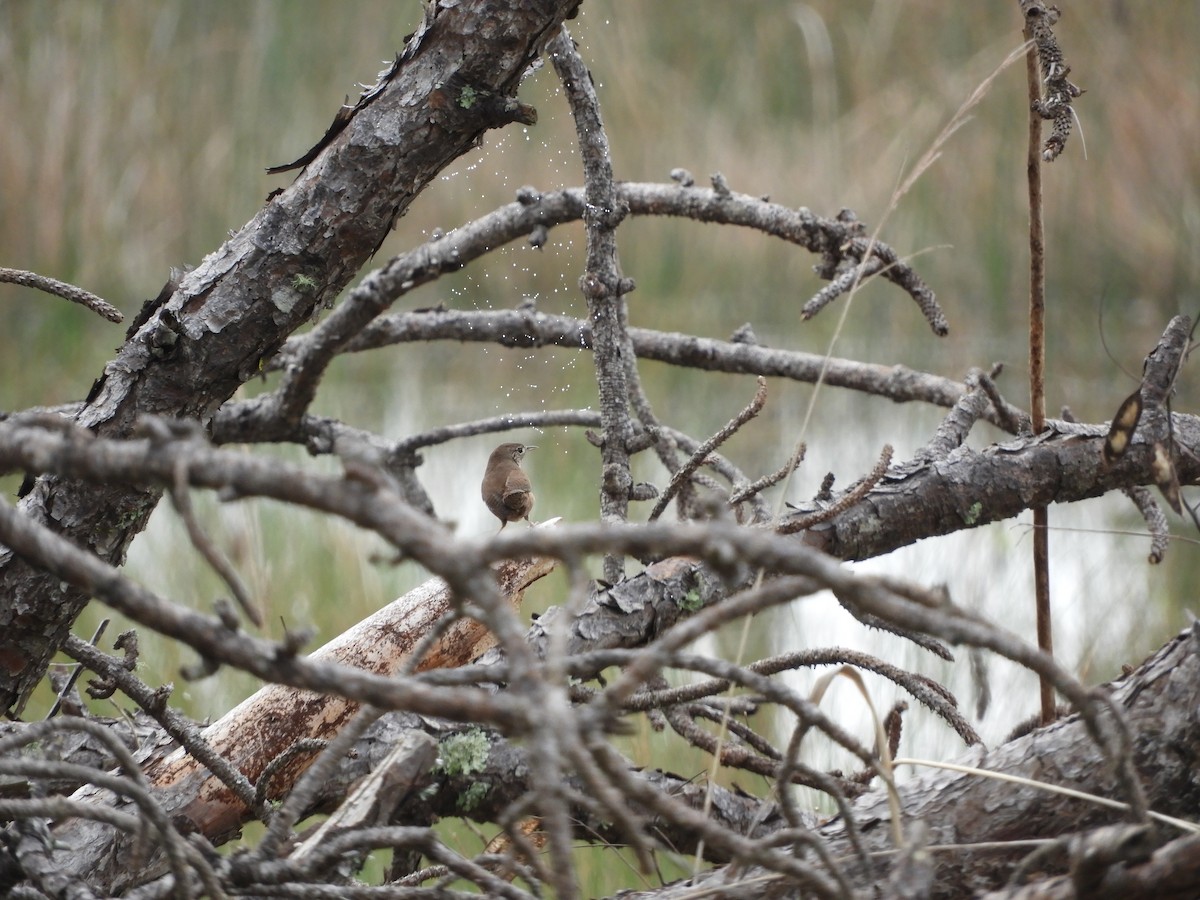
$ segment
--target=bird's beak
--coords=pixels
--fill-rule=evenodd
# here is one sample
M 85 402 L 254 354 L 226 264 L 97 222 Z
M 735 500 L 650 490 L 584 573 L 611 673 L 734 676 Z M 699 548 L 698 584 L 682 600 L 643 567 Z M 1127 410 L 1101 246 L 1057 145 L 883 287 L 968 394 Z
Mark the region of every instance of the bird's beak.
M 525 449 L 526 451 L 536 449 L 538 448 L 537 445 L 525 445 Z

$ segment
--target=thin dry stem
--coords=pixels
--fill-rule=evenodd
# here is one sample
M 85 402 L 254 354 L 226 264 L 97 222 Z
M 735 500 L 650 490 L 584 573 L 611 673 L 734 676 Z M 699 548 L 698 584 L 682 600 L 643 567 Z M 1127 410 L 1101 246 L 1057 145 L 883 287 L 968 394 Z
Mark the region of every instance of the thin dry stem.
M 1031 14 L 1029 9 L 1042 4 L 1021 2 L 1022 10 L 1025 14 L 1025 36 L 1029 46 L 1025 53 L 1028 94 L 1029 98 L 1027 159 L 1026 166 L 1029 207 L 1030 282 L 1029 305 L 1029 350 L 1031 426 L 1036 435 L 1045 429 L 1045 253 L 1042 215 L 1041 144 L 1041 118 L 1036 109 L 1040 96 L 1038 57 L 1034 24 L 1044 18 L 1045 10 Z M 1052 619 L 1049 582 L 1048 516 L 1045 506 L 1033 509 L 1033 564 L 1038 647 L 1045 653 L 1053 655 Z M 1046 678 L 1040 679 L 1040 706 L 1042 723 L 1047 724 L 1054 720 L 1056 714 L 1053 688 Z
M 676 471 L 649 515 L 648 520 L 653 521 L 659 517 L 693 472 L 703 465 L 710 454 L 760 412 L 766 402 L 767 390 L 765 377 L 758 376 L 756 392 L 750 403 L 723 427 L 700 445 L 683 466 Z
M 0 267 L 0 282 L 16 284 L 36 289 L 84 306 L 114 324 L 122 322 L 124 317 L 120 311 L 103 299 L 77 286 L 25 270 Z
M 883 448 L 876 464 L 869 473 L 836 501 L 820 511 L 804 516 L 789 520 L 777 526 L 777 531 L 782 534 L 789 534 L 804 530 L 829 519 L 851 508 L 863 499 L 878 483 L 886 473 L 891 462 L 893 451 L 891 445 L 887 444 Z

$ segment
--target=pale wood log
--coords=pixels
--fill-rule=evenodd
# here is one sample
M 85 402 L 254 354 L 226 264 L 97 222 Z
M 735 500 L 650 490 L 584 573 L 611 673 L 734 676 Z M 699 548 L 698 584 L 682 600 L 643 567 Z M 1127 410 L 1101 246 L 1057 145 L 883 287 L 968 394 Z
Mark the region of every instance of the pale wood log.
M 307 738 L 332 739 L 362 706 L 346 699 L 273 684 L 261 689 L 204 731 L 204 738 L 254 783 L 269 763 L 297 742 Z M 398 672 L 421 637 L 452 609 L 453 599 L 443 580 L 435 578 L 402 596 L 314 652 L 312 658 L 387 675 Z M 156 791 L 156 799 L 183 831 L 198 831 L 216 843 L 227 838 L 244 824 L 249 812 L 225 785 L 181 748 L 151 762 L 143 770 Z M 158 866 L 131 863 L 137 842 L 98 821 L 70 820 L 56 832 L 57 844 L 74 849 L 67 867 L 93 884 L 128 886 L 158 874 Z M 467 664 L 495 644 L 492 635 L 477 621 L 460 618 L 416 667 L 416 671 Z M 495 568 L 498 584 L 515 608 L 519 608 L 526 587 L 555 569 L 555 560 L 538 558 L 504 562 Z M 273 772 L 270 799 L 285 794 L 313 760 L 313 754 L 302 754 Z M 73 799 L 125 807 L 130 801 L 89 785 L 75 792 Z

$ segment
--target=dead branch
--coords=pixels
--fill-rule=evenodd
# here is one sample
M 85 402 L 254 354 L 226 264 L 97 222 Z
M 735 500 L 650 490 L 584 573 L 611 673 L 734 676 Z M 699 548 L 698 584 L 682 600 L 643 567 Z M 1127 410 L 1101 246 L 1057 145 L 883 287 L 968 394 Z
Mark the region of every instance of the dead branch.
M 602 421 L 601 466 L 601 520 L 607 522 L 625 522 L 632 483 L 629 461 L 633 428 L 629 416 L 629 372 L 625 360 L 630 359 L 626 304 L 623 297 L 634 289 L 633 281 L 622 276 L 617 254 L 616 229 L 627 213 L 616 192 L 609 146 L 591 76 L 564 27 L 547 46 L 547 52 L 560 80 L 574 119 L 585 179 L 586 262 L 580 286 L 586 300 L 594 335 L 594 358 Z M 624 570 L 623 560 L 610 556 L 605 559 L 605 576 L 611 583 L 619 580 Z
M 648 517 L 648 521 L 655 521 L 665 509 L 667 505 L 681 489 L 686 480 L 705 463 L 709 455 L 747 422 L 756 416 L 761 410 L 766 400 L 766 380 L 760 376 L 755 396 L 748 405 L 715 434 L 701 444 L 699 448 L 689 456 L 689 460 L 672 475 L 672 479 L 655 504 Z
M 539 312 L 508 310 L 432 310 L 381 317 L 346 346 L 347 352 L 359 352 L 408 342 L 437 340 L 494 343 L 504 346 L 531 348 L 550 345 L 583 350 L 592 349 L 591 327 L 585 320 Z M 638 358 L 701 370 L 781 377 L 811 383 L 817 379 L 824 356 L 803 351 L 771 348 L 753 344 L 631 327 L 628 331 Z M 946 407 L 954 406 L 965 390 L 962 382 L 896 365 L 882 365 L 837 358 L 830 359 L 824 382 L 833 386 L 849 388 L 899 402 L 920 401 Z M 990 407 L 982 415 L 983 419 L 1002 428 L 1026 414 L 1008 404 L 1003 418 Z M 234 402 L 217 415 L 217 428 L 223 430 L 234 409 L 248 421 L 254 418 L 242 412 L 246 404 Z M 265 425 L 240 431 L 253 440 L 271 440 L 272 428 Z M 281 364 L 288 364 L 290 343 L 282 352 Z
M 0 267 L 0 283 L 11 283 L 33 288 L 66 299 L 84 306 L 111 322 L 120 323 L 124 318 L 121 312 L 105 300 L 79 287 L 45 276 L 23 270 Z

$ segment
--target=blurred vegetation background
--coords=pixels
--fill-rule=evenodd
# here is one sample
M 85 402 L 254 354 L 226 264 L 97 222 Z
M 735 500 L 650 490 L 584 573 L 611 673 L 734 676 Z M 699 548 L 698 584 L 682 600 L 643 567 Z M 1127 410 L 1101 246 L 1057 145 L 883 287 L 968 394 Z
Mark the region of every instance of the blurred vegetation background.
M 887 214 L 880 238 L 907 256 L 937 292 L 952 325 L 949 338 L 935 339 L 905 294 L 871 283 L 855 299 L 835 354 L 959 377 L 970 367 L 1005 362 L 1002 391 L 1025 406 L 1027 243 L 1024 171 L 1026 106 L 1023 62 L 1007 69 L 914 189 L 889 211 L 891 192 L 970 93 L 1021 43 L 1017 2 L 961 5 L 922 0 L 764 0 L 741 4 L 684 0 L 587 0 L 570 28 L 593 69 L 621 180 L 663 180 L 673 167 L 725 175 L 733 189 L 831 215 L 848 206 L 872 229 Z M 177 265 L 193 265 L 241 226 L 286 177 L 267 177 L 264 167 L 293 159 L 320 137 L 339 105 L 398 52 L 423 13 L 417 0 L 110 3 L 0 1 L 0 262 L 80 284 L 133 316 Z M 1082 96 L 1075 105 L 1082 121 L 1062 158 L 1046 169 L 1050 410 L 1067 403 L 1082 421 L 1106 421 L 1136 383 L 1142 361 L 1172 314 L 1197 312 L 1200 223 L 1199 4 L 1058 0 L 1064 15 L 1056 30 Z M 619 233 L 624 271 L 639 283 L 629 302 L 632 324 L 723 338 L 745 322 L 770 346 L 826 351 L 840 307 L 804 324 L 798 309 L 821 285 L 805 252 L 754 233 L 667 220 L 628 220 Z M 1051 544 L 1059 654 L 1086 677 L 1099 680 L 1153 648 L 1182 623 L 1198 571 L 1194 529 L 1175 521 L 1179 536 L 1162 567 L 1147 567 L 1148 540 L 1136 535 L 1142 524 L 1119 497 L 1050 512 L 1053 535 Z M 502 412 L 594 405 L 591 360 L 576 352 L 409 345 L 338 362 L 316 410 L 395 437 Z M 426 576 L 409 565 L 392 569 L 372 557 L 386 548 L 346 527 L 265 503 L 205 504 L 205 516 L 269 610 L 270 630 L 314 621 L 324 640 Z M 548 65 L 530 76 L 520 93 L 540 111 L 538 126 L 495 132 L 420 197 L 375 261 L 508 202 L 521 184 L 544 189 L 581 184 L 572 122 Z M 82 398 L 122 339 L 121 330 L 56 299 L 0 284 L 0 409 Z M 990 610 L 1033 640 L 1028 529 L 1009 522 L 905 550 L 861 567 L 947 584 L 957 601 Z M 517 244 L 404 300 L 406 306 L 509 307 L 530 296 L 547 312 L 585 313 L 577 288 L 584 243 L 578 226 L 556 230 L 544 251 Z M 808 435 L 809 456 L 788 497 L 811 496 L 828 470 L 844 485 L 868 469 L 886 440 L 903 459 L 929 437 L 942 413 L 824 390 Z M 820 597 L 757 620 L 757 652 L 837 642 L 863 648 L 945 679 L 972 700 L 964 664 L 947 668 L 862 630 Z M 647 363 L 642 374 L 661 418 L 701 438 L 722 424 L 753 395 L 752 378 L 695 374 Z M 542 446 L 530 466 L 539 489 L 537 517 L 595 518 L 598 457 L 578 433 L 515 434 Z M 197 561 L 165 504 L 131 553 L 131 572 L 172 599 L 206 609 L 223 588 Z M 475 477 L 496 437 L 429 449 L 422 473 L 440 515 L 470 534 L 491 530 Z M 780 465 L 796 441 L 811 387 L 773 382 L 766 412 L 726 449 L 752 477 Z M 193 715 L 217 715 L 255 686 L 249 678 L 225 673 L 178 691 Z M 1036 684 L 1021 674 L 1006 683 L 980 727 L 991 741 L 1036 707 Z M 145 640 L 144 678 L 177 681 L 179 649 Z M 932 754 L 954 752 L 954 738 L 915 712 L 906 739 Z M 1196 412 L 1194 377 L 1185 369 L 1175 409 Z M 630 751 L 655 765 L 655 739 L 642 734 Z M 553 583 L 530 593 L 533 609 L 555 602 Z M 859 716 L 859 701 L 835 692 L 830 701 Z M 700 774 L 706 757 L 672 757 Z M 897 691 L 880 684 L 878 705 L 887 708 Z M 640 477 L 662 479 L 649 461 Z M 88 634 L 102 609 L 77 629 Z M 998 437 L 984 427 L 975 443 Z

